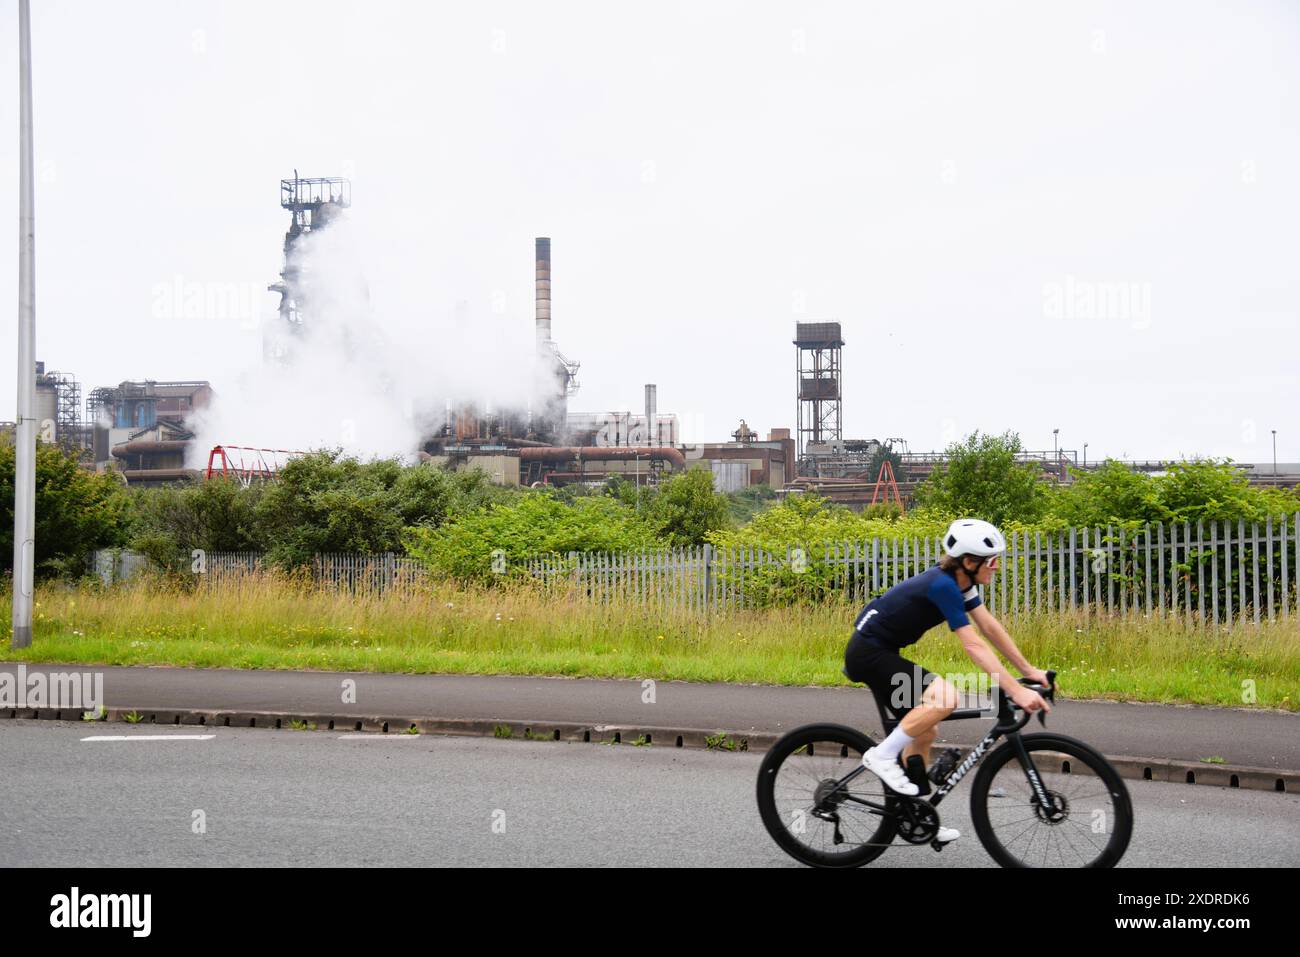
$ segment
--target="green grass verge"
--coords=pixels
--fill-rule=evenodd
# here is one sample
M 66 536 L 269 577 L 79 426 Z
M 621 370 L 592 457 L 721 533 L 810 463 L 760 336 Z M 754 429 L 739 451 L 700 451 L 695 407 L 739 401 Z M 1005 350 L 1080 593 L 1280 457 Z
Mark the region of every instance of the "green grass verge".
M 195 590 L 167 588 L 154 581 L 110 589 L 54 583 L 38 587 L 33 647 L 6 653 L 10 660 L 60 663 L 428 673 L 543 675 L 799 685 L 842 685 L 843 651 L 857 606 L 790 608 L 713 614 L 709 618 L 545 597 L 523 587 L 497 590 L 443 588 L 363 597 L 309 589 L 265 575 Z M 1004 623 L 1032 663 L 1059 671 L 1062 696 L 1296 710 L 1300 673 L 1300 622 L 1247 625 L 1228 631 L 1200 631 L 1162 619 L 1103 620 L 1043 615 Z M 940 674 L 972 672 L 973 667 L 950 632 L 940 627 L 909 649 L 909 656 Z

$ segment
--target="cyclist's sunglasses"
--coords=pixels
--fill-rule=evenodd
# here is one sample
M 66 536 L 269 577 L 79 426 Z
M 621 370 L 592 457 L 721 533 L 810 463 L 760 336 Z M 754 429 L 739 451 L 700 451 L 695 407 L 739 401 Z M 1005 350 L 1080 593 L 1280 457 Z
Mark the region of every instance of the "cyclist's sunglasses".
M 1000 565 L 1000 560 L 1001 556 L 993 556 L 982 559 L 981 565 L 987 567 L 991 570 L 997 570 Z

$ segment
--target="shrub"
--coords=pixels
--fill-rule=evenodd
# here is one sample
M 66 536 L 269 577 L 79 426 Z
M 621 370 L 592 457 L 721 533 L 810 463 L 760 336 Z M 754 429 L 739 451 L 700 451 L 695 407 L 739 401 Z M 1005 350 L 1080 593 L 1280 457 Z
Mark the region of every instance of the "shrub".
M 402 550 L 406 527 L 417 526 L 436 528 L 464 512 L 519 494 L 492 486 L 484 472 L 477 470 L 455 473 L 427 465 L 405 466 L 395 459 L 379 459 L 368 462 L 342 456 L 341 450 L 322 450 L 291 460 L 265 488 L 255 511 L 271 562 L 283 566 L 305 565 L 316 553 L 341 552 L 378 553 Z
M 81 467 L 76 458 L 55 445 L 37 442 L 35 468 L 35 547 L 34 562 L 38 578 L 54 574 L 78 574 L 84 571 L 90 553 L 95 549 L 125 545 L 133 518 L 130 498 L 117 473 L 95 473 Z M 3 571 L 11 571 L 13 566 L 16 450 L 9 442 L 0 442 L 0 551 Z
M 245 489 L 233 478 L 215 477 L 209 480 L 187 485 L 176 485 L 133 490 L 138 518 L 130 542 L 132 548 L 147 555 L 159 568 L 171 568 L 188 561 L 191 550 L 220 551 L 252 551 L 264 548 L 264 539 L 257 518 L 257 507 L 263 487 L 255 484 Z
M 551 490 L 528 490 L 511 501 L 485 505 L 440 527 L 420 526 L 409 529 L 404 539 L 409 553 L 437 572 L 461 579 L 491 582 L 499 577 L 493 570 L 493 555 L 498 549 L 504 555 L 509 571 L 517 573 L 523 558 L 551 552 L 564 556 L 570 551 L 620 551 L 657 545 L 652 528 L 636 511 L 615 498 L 600 495 L 579 497 L 570 504 L 562 503 Z

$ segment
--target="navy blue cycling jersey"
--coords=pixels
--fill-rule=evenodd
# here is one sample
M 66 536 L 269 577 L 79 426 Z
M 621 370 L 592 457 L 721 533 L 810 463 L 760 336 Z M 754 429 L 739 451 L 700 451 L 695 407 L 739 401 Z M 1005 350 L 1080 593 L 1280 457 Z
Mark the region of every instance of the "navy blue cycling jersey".
M 983 603 L 975 584 L 962 593 L 953 575 L 944 571 L 936 564 L 925 571 L 896 585 L 867 604 L 855 620 L 855 629 L 865 635 L 876 638 L 896 649 L 909 645 L 919 640 L 926 631 L 946 620 L 952 631 L 971 623 L 966 613 Z

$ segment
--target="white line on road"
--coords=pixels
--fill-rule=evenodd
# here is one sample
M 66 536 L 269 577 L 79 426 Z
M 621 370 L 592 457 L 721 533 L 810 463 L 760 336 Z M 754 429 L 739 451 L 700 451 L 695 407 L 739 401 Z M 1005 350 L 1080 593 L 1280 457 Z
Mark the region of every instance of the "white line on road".
M 105 741 L 153 741 L 176 740 L 208 740 L 214 738 L 214 734 L 169 734 L 167 735 L 124 735 L 120 736 L 108 735 L 85 737 L 79 740 L 84 742 Z

